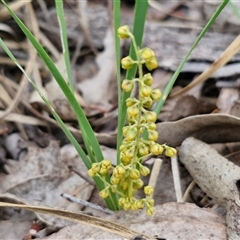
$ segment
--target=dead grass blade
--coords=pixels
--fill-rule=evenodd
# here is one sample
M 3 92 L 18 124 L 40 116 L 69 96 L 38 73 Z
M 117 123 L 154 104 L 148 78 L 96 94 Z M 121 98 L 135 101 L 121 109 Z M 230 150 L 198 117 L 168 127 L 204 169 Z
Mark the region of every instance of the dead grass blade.
M 177 91 L 169 96 L 171 97 L 175 97 L 189 90 L 198 84 L 199 84 L 205 81 L 211 76 L 219 69 L 227 63 L 240 49 L 240 35 L 238 35 L 238 36 L 227 48 L 221 55 L 220 57 L 211 64 L 209 68 L 208 68 L 201 74 L 189 84 L 185 87 L 178 91 Z
M 115 223 L 111 222 L 95 217 L 80 213 L 72 212 L 64 210 L 49 208 L 45 207 L 29 206 L 25 205 L 8 203 L 4 202 L 0 202 L 0 207 L 12 207 L 17 208 L 24 209 L 35 212 L 45 214 L 49 214 L 66 219 L 80 223 L 86 224 L 103 230 L 109 232 L 116 234 L 129 239 L 138 236 L 142 236 L 146 239 L 152 239 L 149 237 L 134 231 L 130 229 Z

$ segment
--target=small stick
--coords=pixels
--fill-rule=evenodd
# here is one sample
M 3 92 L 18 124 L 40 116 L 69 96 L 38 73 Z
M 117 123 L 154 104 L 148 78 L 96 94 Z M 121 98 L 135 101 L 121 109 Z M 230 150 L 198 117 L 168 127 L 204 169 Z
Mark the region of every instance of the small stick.
M 152 187 L 153 187 L 153 189 L 155 188 L 157 181 L 158 177 L 162 164 L 163 160 L 159 158 L 156 158 L 154 162 L 153 167 L 151 173 L 151 174 L 148 185 Z
M 189 185 L 186 190 L 183 196 L 182 201 L 185 202 L 186 202 L 186 201 L 189 196 L 190 191 L 191 191 L 196 184 L 197 183 L 193 180 Z
M 172 172 L 174 185 L 177 201 L 178 202 L 183 202 L 183 200 L 181 186 L 179 172 L 177 157 L 178 156 L 173 156 L 171 159 Z
M 107 214 L 114 214 L 114 212 L 108 209 L 95 204 L 89 202 L 75 197 L 68 194 L 63 193 L 59 196 L 61 196 L 69 201 L 84 205 L 84 206 L 92 208 L 96 210 L 101 211 Z

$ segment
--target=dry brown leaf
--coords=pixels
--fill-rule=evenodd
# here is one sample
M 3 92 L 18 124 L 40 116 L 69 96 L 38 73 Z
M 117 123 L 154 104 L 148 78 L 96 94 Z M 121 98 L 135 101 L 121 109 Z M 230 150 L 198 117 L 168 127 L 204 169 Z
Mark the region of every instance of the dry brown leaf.
M 227 159 L 218 154 L 217 151 L 213 149 L 208 145 L 198 140 L 191 137 L 186 139 L 182 144 L 180 150 L 180 157 L 181 161 L 185 166 L 188 170 L 196 182 L 206 194 L 216 201 L 217 203 L 226 208 L 227 212 L 226 219 L 227 225 L 228 239 L 233 240 L 240 239 L 240 219 L 239 215 L 240 207 L 239 193 L 240 171 L 240 167 L 227 160 Z
M 240 120 L 239 118 L 224 114 L 208 114 L 202 115 L 188 117 L 184 119 L 174 122 L 165 122 L 157 124 L 157 130 L 160 134 L 158 141 L 160 143 L 166 143 L 172 146 L 179 146 L 183 140 L 190 136 L 193 136 L 208 143 L 214 143 L 235 142 L 240 141 Z

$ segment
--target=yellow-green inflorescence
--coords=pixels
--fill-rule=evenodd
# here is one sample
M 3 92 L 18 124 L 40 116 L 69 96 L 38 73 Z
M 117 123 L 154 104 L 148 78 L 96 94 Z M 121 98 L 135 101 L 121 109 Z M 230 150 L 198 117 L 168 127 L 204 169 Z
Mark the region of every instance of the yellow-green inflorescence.
M 147 215 L 152 215 L 154 212 L 154 201 L 152 197 L 154 191 L 151 186 L 145 186 L 144 188 L 145 198 L 139 199 L 135 198 L 136 192 L 145 185 L 141 179 L 142 176 L 146 176 L 151 172 L 148 168 L 142 164 L 142 159 L 150 156 L 164 154 L 169 157 L 175 156 L 176 152 L 174 148 L 170 147 L 165 144 L 161 145 L 156 142 L 159 135 L 157 131 L 155 122 L 157 118 L 157 114 L 153 111 L 151 111 L 152 104 L 161 98 L 161 91 L 158 89 L 152 89 L 153 78 L 151 73 L 143 74 L 142 66 L 145 65 L 150 72 L 158 66 L 154 51 L 148 48 L 139 49 L 136 45 L 135 39 L 130 31 L 128 26 L 123 26 L 118 29 L 118 36 L 121 38 L 129 38 L 132 40 L 135 51 L 136 52 L 137 60 L 133 60 L 130 56 L 124 57 L 121 61 L 122 69 L 129 69 L 137 64 L 139 77 L 131 80 L 125 79 L 122 82 L 122 89 L 127 92 L 131 92 L 135 83 L 138 83 L 138 99 L 130 97 L 126 100 L 127 110 L 127 117 L 128 125 L 123 128 L 123 134 L 124 138 L 120 147 L 120 159 L 121 163 L 114 168 L 109 160 L 104 160 L 99 163 L 93 163 L 91 168 L 88 172 L 91 177 L 98 176 L 104 181 L 106 187 L 100 192 L 100 196 L 103 198 L 109 197 L 109 190 L 119 195 L 118 205 L 125 210 L 136 210 L 146 208 Z M 111 170 L 112 172 L 110 183 L 106 181 L 105 177 Z M 143 134 L 146 130 L 148 134 L 148 138 L 147 140 L 143 138 Z

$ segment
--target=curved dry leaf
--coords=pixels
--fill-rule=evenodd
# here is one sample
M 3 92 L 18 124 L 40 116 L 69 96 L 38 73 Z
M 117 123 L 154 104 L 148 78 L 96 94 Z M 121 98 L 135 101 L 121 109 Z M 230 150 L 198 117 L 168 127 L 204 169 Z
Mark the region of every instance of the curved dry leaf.
M 165 143 L 175 147 L 180 145 L 186 138 L 192 136 L 196 138 L 204 141 L 208 143 L 214 143 L 235 142 L 240 141 L 240 120 L 239 118 L 224 114 L 207 114 L 205 115 L 191 116 L 175 122 L 165 122 L 157 124 L 157 130 L 160 136 L 159 137 L 158 142 L 162 144 Z
M 181 161 L 185 166 L 188 170 L 196 182 L 206 194 L 216 201 L 219 204 L 227 209 L 227 214 L 226 218 L 228 229 L 228 233 L 229 239 L 240 239 L 240 220 L 239 213 L 240 209 L 239 190 L 237 183 L 240 181 L 240 167 L 234 164 L 223 157 L 208 145 L 198 140 L 191 137 L 186 139 L 182 144 L 179 152 Z

